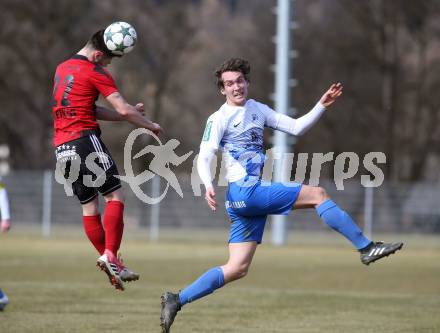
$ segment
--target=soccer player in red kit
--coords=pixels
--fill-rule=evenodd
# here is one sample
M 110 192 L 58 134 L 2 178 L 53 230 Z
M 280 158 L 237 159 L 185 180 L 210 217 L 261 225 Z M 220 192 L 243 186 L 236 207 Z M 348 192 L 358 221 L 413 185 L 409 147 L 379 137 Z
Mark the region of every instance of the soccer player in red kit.
M 78 176 L 72 184 L 72 190 L 79 200 L 82 207 L 84 231 L 100 255 L 96 263 L 108 276 L 111 283 L 116 289 L 124 290 L 124 282 L 137 280 L 140 276 L 124 266 L 117 256 L 122 237 L 124 225 L 123 221 L 124 201 L 120 182 L 116 165 L 105 145 L 100 138 L 100 128 L 97 120 L 116 121 L 127 121 L 138 127 L 146 128 L 157 134 L 163 131 L 159 125 L 149 120 L 143 115 L 144 107 L 141 102 L 132 107 L 121 95 L 110 73 L 104 69 L 116 55 L 105 46 L 103 34 L 104 29 L 95 33 L 81 50 L 71 58 L 58 65 L 54 78 L 52 109 L 54 121 L 54 143 L 58 166 L 63 170 L 65 179 L 69 179 L 69 172 L 75 174 L 74 168 L 77 167 Z M 88 156 L 92 157 L 93 162 L 100 167 L 101 173 L 91 172 L 85 163 Z M 102 222 L 98 206 L 98 191 L 106 201 Z M 106 108 L 95 104 L 100 94 L 111 104 L 114 109 Z

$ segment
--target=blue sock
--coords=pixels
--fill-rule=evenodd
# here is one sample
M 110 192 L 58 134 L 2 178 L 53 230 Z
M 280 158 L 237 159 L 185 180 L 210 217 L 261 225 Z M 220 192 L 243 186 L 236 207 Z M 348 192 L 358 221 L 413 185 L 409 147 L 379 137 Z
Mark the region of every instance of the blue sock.
M 353 243 L 352 244 L 359 250 L 363 248 L 370 244 L 372 241 L 365 237 L 360 229 L 348 214 L 337 206 L 333 201 L 329 199 L 324 202 L 317 207 L 316 210 L 318 214 L 325 222 L 329 226 L 340 233 Z
M 211 293 L 215 290 L 222 287 L 224 284 L 224 275 L 222 269 L 219 267 L 214 267 L 206 272 L 202 275 L 195 281 L 180 292 L 179 295 L 181 306 L 185 305 L 187 303 L 194 301 Z

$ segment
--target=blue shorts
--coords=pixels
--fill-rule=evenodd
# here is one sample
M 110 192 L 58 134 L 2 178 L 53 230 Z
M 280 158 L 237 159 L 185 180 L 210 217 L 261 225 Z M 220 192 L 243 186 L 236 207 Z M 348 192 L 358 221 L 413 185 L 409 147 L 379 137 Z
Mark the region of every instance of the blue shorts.
M 267 215 L 287 215 L 291 210 L 301 190 L 302 184 L 298 183 L 270 183 L 259 180 L 250 186 L 244 186 L 234 182 L 229 184 L 225 202 L 227 213 L 231 221 L 230 234 L 229 243 L 236 243 L 254 241 L 260 244 L 262 240 L 265 224 L 267 219 Z

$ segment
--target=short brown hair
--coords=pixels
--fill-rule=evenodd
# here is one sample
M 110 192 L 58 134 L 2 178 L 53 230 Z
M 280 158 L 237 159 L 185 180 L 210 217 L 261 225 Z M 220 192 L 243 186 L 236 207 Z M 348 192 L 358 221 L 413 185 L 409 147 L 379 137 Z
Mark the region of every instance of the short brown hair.
M 224 88 L 224 84 L 221 77 L 224 72 L 232 71 L 237 72 L 241 72 L 246 80 L 247 81 L 249 82 L 250 65 L 248 61 L 244 59 L 238 58 L 232 58 L 228 60 L 227 60 L 221 64 L 215 72 L 216 82 L 217 85 L 219 89 L 220 89 Z
M 104 41 L 104 29 L 101 29 L 93 34 L 90 38 L 88 42 L 88 44 L 96 50 L 103 52 L 107 57 L 121 57 L 118 55 L 116 55 L 111 52 L 107 47 Z

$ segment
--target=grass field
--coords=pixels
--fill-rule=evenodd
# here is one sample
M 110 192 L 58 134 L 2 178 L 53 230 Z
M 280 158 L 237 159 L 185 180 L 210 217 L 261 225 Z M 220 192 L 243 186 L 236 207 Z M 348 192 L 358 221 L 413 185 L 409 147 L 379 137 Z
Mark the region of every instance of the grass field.
M 381 332 L 440 333 L 440 239 L 435 237 L 393 236 L 392 240 L 403 239 L 406 243 L 404 249 L 396 255 L 368 267 L 361 265 L 357 254 L 335 233 L 329 235 L 295 234 L 287 247 L 277 248 L 265 243 L 258 250 L 249 274 L 245 279 L 229 285 L 209 296 L 185 307 L 178 315 L 172 333 L 207 332 L 249 333 L 260 332 L 348 333 Z M 47 239 L 18 228 L 9 234 L 0 236 L 0 286 L 9 296 L 11 303 L 0 316 L 0 333 L 49 333 L 160 332 L 159 321 L 160 295 L 164 290 L 179 290 L 210 267 L 223 263 L 228 255 L 222 234 L 207 241 L 202 240 L 201 234 L 175 239 L 171 236 L 158 243 L 148 242 L 146 235 L 128 231 L 122 249 L 127 265 L 142 274 L 140 281 L 128 285 L 126 292 L 117 292 L 111 288 L 105 275 L 95 267 L 96 255 L 79 230 Z

